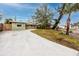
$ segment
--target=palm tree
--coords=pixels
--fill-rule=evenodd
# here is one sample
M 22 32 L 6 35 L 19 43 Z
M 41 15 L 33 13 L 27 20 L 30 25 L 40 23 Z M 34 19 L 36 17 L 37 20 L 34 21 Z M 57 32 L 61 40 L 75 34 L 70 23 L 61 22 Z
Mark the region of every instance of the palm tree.
M 72 14 L 72 12 L 74 12 L 78 11 L 78 8 L 76 8 L 76 4 L 75 4 L 70 3 L 66 4 L 64 9 L 63 12 L 64 14 L 68 14 L 67 22 L 66 31 L 66 35 L 69 35 L 70 23 L 71 19 L 70 18 Z
M 57 20 L 56 18 L 56 21 L 52 29 L 55 29 L 59 23 L 61 19 L 63 16 L 63 15 L 67 14 L 65 15 L 68 15 L 67 24 L 66 34 L 69 35 L 70 22 L 71 21 L 70 17 L 73 11 L 74 12 L 75 12 L 79 10 L 79 4 L 74 3 L 76 4 L 70 3 L 66 3 L 62 4 L 62 7 L 58 9 L 59 11 L 59 16 Z
M 66 4 L 65 3 L 63 4 L 62 5 L 60 8 L 59 7 L 57 11 L 59 12 L 59 16 L 58 19 L 55 19 L 55 23 L 52 29 L 55 29 L 59 23 L 61 19 L 63 16 L 63 11 L 65 7 Z

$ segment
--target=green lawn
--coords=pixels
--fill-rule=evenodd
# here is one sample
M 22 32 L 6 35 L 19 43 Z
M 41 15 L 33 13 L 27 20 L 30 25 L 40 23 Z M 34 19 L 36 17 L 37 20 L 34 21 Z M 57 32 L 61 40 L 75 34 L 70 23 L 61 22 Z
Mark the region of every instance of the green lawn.
M 45 38 L 46 38 L 51 41 L 64 45 L 68 47 L 75 48 L 73 49 L 79 50 L 79 41 L 78 40 L 74 38 L 64 34 L 60 31 L 56 31 L 51 29 L 39 29 L 31 31 L 33 32 Z

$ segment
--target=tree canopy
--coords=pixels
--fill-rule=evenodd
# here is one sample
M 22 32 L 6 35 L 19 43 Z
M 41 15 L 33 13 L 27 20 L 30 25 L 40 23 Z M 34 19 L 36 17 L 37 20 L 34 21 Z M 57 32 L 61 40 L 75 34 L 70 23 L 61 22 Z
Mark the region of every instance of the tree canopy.
M 39 24 L 37 25 L 41 25 L 42 29 L 43 28 L 49 27 L 47 26 L 50 25 L 53 15 L 52 11 L 49 9 L 48 8 L 47 4 L 43 4 L 39 7 L 41 8 L 37 8 L 34 16 L 32 17 L 37 20 L 35 21 Z

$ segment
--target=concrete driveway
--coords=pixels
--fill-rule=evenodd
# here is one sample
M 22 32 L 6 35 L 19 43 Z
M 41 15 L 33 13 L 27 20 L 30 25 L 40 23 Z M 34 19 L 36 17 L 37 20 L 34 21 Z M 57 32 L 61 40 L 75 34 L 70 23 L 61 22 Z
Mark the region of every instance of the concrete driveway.
M 67 56 L 73 56 L 78 54 L 78 51 L 71 49 L 56 43 L 50 41 L 37 35 L 33 33 L 29 30 L 25 30 L 23 31 L 8 31 L 1 33 L 0 34 L 0 55 L 3 56 L 4 55 L 11 56 L 9 55 L 14 56 L 28 56 L 33 55 L 31 56 L 35 55 L 36 57 L 36 55 L 41 56 L 49 55 L 49 56 L 53 55 L 51 56 L 60 56 L 58 55 L 62 56 L 60 55 Z

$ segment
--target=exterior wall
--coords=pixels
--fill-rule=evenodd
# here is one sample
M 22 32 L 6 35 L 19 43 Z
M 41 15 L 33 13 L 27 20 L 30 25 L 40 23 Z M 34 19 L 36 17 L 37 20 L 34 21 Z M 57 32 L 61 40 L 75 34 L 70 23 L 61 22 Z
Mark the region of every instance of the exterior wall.
M 30 25 L 26 25 L 26 29 L 36 29 L 37 27 L 38 26 Z
M 12 30 L 25 30 L 25 24 L 21 23 L 12 23 Z M 22 26 L 17 26 L 17 25 L 21 25 Z
M 6 31 L 11 30 L 12 29 L 12 25 L 10 24 L 3 24 L 3 30 Z

